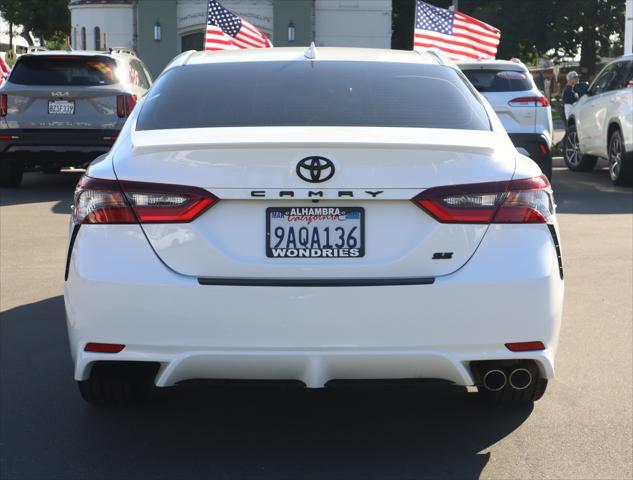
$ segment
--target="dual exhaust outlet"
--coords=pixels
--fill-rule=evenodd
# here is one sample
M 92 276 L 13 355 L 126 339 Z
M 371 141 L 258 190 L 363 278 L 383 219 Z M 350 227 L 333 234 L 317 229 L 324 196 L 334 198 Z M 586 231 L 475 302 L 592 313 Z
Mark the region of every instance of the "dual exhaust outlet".
M 482 382 L 485 389 L 492 392 L 500 391 L 508 385 L 515 390 L 524 390 L 531 386 L 534 380 L 532 373 L 527 368 L 521 367 L 511 369 L 507 375 L 505 371 L 497 368 L 486 371 L 483 377 Z

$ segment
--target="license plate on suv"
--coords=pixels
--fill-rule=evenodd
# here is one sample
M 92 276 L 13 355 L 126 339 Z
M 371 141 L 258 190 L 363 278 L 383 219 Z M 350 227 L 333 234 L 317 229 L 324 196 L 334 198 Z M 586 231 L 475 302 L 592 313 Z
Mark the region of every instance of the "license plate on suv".
M 67 115 L 74 114 L 75 103 L 74 101 L 58 100 L 52 100 L 48 102 L 48 114 L 65 114 Z
M 322 207 L 271 207 L 266 210 L 267 221 L 266 242 L 266 251 L 267 257 L 276 258 L 356 258 L 364 256 L 364 209 L 360 207 Z

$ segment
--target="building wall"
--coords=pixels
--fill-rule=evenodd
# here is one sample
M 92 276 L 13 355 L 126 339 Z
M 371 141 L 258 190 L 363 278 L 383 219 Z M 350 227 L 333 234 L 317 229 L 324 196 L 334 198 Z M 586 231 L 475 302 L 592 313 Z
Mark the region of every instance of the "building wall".
M 314 0 L 274 0 L 273 5 L 273 21 L 274 25 L 273 34 L 273 44 L 276 46 L 308 46 L 314 39 Z M 295 27 L 295 42 L 288 42 L 288 27 L 291 22 Z
M 69 7 L 71 14 L 71 40 L 73 49 L 82 49 L 81 40 L 81 30 L 83 26 L 86 30 L 86 50 L 94 50 L 95 44 L 94 28 L 99 26 L 101 33 L 101 48 L 104 49 L 103 34 L 107 32 L 107 47 L 121 47 L 134 48 L 134 18 L 132 5 L 99 5 L 73 5 Z
M 13 47 L 18 54 L 26 52 L 27 48 L 29 45 L 26 39 L 22 36 L 23 32 L 23 27 L 19 25 L 13 25 L 13 38 L 11 43 L 10 41 L 10 26 L 8 21 L 6 21 L 0 14 L 0 52 L 6 52 L 9 48 L 9 44 L 12 43 Z M 1 54 L 1 55 L 4 60 L 4 54 Z
M 381 48 L 389 49 L 391 45 L 392 13 L 392 0 L 315 0 L 315 22 L 316 44 L 323 46 L 339 46 Z
M 138 5 L 137 20 L 138 24 L 137 41 L 137 52 L 139 56 L 147 66 L 154 80 L 171 59 L 179 53 L 179 45 L 177 31 L 177 0 L 141 0 Z M 161 41 L 154 41 L 154 28 L 157 21 L 160 25 L 161 31 Z
M 274 44 L 273 33 L 273 0 L 221 0 L 223 6 L 251 23 L 269 36 Z M 206 29 L 207 15 L 207 0 L 177 0 L 177 31 L 180 38 L 183 35 L 189 34 L 193 32 L 201 32 Z M 179 53 L 181 50 L 180 45 L 181 41 L 179 38 Z

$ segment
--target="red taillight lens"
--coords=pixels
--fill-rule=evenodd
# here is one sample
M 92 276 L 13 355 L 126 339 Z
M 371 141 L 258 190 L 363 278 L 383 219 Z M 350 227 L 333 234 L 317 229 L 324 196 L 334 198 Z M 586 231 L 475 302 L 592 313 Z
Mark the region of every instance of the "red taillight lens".
M 426 190 L 414 198 L 414 202 L 441 223 L 460 223 L 477 224 L 500 223 L 552 223 L 554 215 L 554 208 L 551 187 L 545 175 L 534 178 L 501 182 L 460 185 L 445 187 L 437 187 Z
M 526 342 L 506 343 L 505 345 L 510 351 L 517 352 L 532 351 L 536 351 L 545 350 L 544 344 L 540 341 L 529 341 L 531 342 Z
M 100 343 L 90 342 L 85 345 L 84 351 L 88 352 L 103 353 L 118 353 L 122 351 L 126 346 L 122 344 L 118 344 Z
M 127 116 L 131 114 L 137 102 L 137 96 L 135 95 L 126 95 L 125 98 L 126 106 L 126 110 Z
M 8 99 L 6 94 L 1 94 L 0 97 L 0 116 L 6 116 L 8 111 Z
M 546 107 L 550 105 L 549 100 L 544 96 L 532 96 L 528 97 L 522 97 L 516 98 L 508 102 L 509 105 L 515 107 L 520 107 L 525 106 L 529 107 L 536 106 Z
M 136 218 L 116 180 L 104 180 L 83 176 L 77 186 L 74 198 L 73 221 L 77 224 L 121 224 L 138 223 Z
M 206 190 L 194 187 L 147 183 L 96 179 L 85 176 L 79 182 L 75 195 L 73 219 L 75 223 L 92 224 L 164 223 L 183 223 L 190 222 L 219 200 Z
M 137 103 L 137 99 L 136 95 L 127 94 L 125 95 L 121 95 L 117 96 L 117 115 L 120 117 L 124 117 L 129 116 Z
M 121 181 L 120 183 L 128 201 L 141 223 L 185 223 L 191 221 L 219 200 L 207 190 L 195 187 L 164 184 L 151 184 L 139 182 Z

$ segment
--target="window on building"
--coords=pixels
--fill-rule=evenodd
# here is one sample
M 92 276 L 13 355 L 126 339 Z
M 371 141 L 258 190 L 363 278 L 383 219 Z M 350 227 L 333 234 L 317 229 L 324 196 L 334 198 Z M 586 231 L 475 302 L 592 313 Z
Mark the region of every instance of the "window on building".
M 94 28 L 94 46 L 95 50 L 101 50 L 101 35 L 100 26 L 99 28 L 98 26 Z
M 183 52 L 191 50 L 196 50 L 200 51 L 204 50 L 204 32 L 200 31 L 201 32 L 195 32 L 181 36 L 181 51 Z
M 87 48 L 86 29 L 87 28 L 83 27 L 81 29 L 81 48 L 82 50 L 86 50 Z
M 72 47 L 75 49 L 77 49 L 78 42 L 77 33 L 77 28 L 75 27 L 73 28 L 73 32 Z

